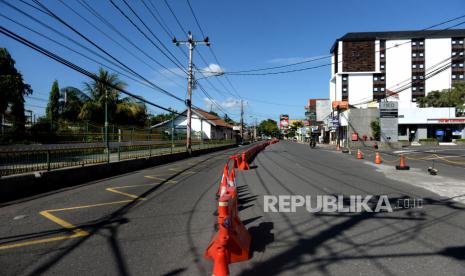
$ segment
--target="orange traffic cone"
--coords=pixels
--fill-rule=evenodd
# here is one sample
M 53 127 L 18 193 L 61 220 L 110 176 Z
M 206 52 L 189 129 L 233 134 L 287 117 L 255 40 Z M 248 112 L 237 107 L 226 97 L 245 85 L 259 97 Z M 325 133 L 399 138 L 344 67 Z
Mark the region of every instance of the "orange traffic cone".
M 212 275 L 217 276 L 228 276 L 229 274 L 228 264 L 229 262 L 225 253 L 225 248 L 221 246 L 217 248 L 217 253 L 214 259 L 213 271 Z
M 226 185 L 223 183 L 228 183 L 228 181 L 229 167 L 227 163 L 226 163 L 224 167 L 222 178 L 220 182 L 220 184 L 217 191 L 216 196 L 219 198 L 221 194 L 223 194 L 225 190 L 224 190 Z M 223 188 L 223 193 L 222 191 Z
M 363 159 L 363 154 L 362 153 L 358 148 L 357 153 L 357 159 Z
M 376 152 L 375 160 L 375 164 L 381 164 L 382 162 L 379 152 Z
M 396 166 L 396 169 L 399 170 L 409 170 L 409 166 L 406 165 L 404 154 L 403 156 L 401 153 L 400 157 L 400 161 L 399 165 Z
M 247 161 L 246 154 L 244 151 L 242 154 L 241 162 L 239 166 L 239 170 L 249 170 L 250 168 L 250 167 Z

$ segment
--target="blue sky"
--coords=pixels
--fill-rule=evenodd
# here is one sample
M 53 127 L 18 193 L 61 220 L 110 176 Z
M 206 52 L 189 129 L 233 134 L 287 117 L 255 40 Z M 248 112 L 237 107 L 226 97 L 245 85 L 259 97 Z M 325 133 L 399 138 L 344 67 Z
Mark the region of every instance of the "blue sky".
M 464 0 L 438 1 L 311 1 L 245 0 L 225 1 L 191 0 L 191 4 L 205 33 L 210 37 L 213 49 L 226 72 L 282 65 L 328 54 L 331 46 L 337 38 L 348 32 L 422 29 L 451 18 L 465 14 L 465 4 Z M 67 4 L 123 45 L 139 58 L 135 58 L 73 13 L 57 0 L 46 0 L 41 2 L 66 21 L 113 55 L 146 78 L 181 98 L 186 96 L 186 78 L 177 76 L 170 72 L 181 73 L 179 69 L 165 57 L 126 20 L 111 4 L 109 0 L 86 1 L 131 41 L 169 70 L 162 68 L 134 48 L 90 14 L 75 0 L 65 0 Z M 249 123 L 256 117 L 259 121 L 267 117 L 277 120 L 280 113 L 289 114 L 291 119 L 304 118 L 304 106 L 309 98 L 328 98 L 329 66 L 318 69 L 286 74 L 263 76 L 228 76 L 231 83 L 246 102 L 245 118 Z M 52 81 L 58 79 L 60 87 L 71 86 L 82 88 L 85 77 L 4 36 L 0 36 L 0 46 L 8 49 L 16 61 L 16 66 L 34 90 L 32 97 L 27 99 L 26 107 L 39 115 L 43 115 Z M 215 89 L 205 80 L 198 80 L 215 101 L 235 119 L 239 119 L 238 97 L 233 97 L 234 93 L 227 80 L 223 76 L 208 78 Z M 91 71 L 97 71 L 99 66 L 1 17 L 1 24 L 11 30 Z M 141 1 L 135 0 L 129 3 L 168 49 L 186 66 L 188 60 L 171 42 L 170 38 L 147 11 Z M 184 104 L 122 76 L 128 85 L 128 90 L 160 105 L 182 110 Z M 0 3 L 0 12 L 86 54 L 91 55 L 77 46 Z M 185 0 L 168 0 L 184 29 L 193 31 L 195 37 L 202 38 Z M 17 1 L 6 0 L 23 10 L 91 48 L 93 47 L 57 21 Z M 163 0 L 145 0 L 150 7 L 149 1 L 158 9 L 169 30 L 179 39 L 185 38 Z M 204 46 L 199 46 L 198 50 L 208 64 L 200 59 L 198 53 L 194 53 L 194 62 L 200 69 L 216 63 L 209 50 Z M 210 105 L 200 89 L 195 89 L 193 103 L 208 110 Z M 113 0 L 138 23 L 121 0 Z M 325 60 L 291 68 L 299 68 L 328 63 L 330 60 Z M 161 111 L 150 107 L 152 114 Z M 222 113 L 213 104 L 213 110 Z M 147 62 L 150 67 L 139 60 Z

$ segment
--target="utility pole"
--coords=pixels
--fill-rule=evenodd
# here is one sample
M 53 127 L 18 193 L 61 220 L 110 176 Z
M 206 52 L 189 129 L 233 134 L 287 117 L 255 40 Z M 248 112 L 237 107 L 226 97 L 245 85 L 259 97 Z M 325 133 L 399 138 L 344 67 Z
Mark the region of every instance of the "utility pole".
M 243 113 L 244 115 L 243 108 L 243 101 L 241 98 L 241 114 L 240 125 L 241 125 L 240 129 L 241 143 L 243 143 L 243 137 L 244 139 L 243 134 L 244 136 L 243 127 L 244 127 L 243 122 Z
M 104 127 L 104 137 L 107 154 L 107 158 L 108 158 L 107 162 L 110 162 L 110 154 L 108 129 L 109 125 L 108 118 L 108 89 L 109 88 L 105 89 L 105 97 L 104 114 L 105 112 L 104 120 L 105 118 Z
M 188 78 L 188 95 L 186 100 L 187 112 L 186 138 L 186 150 L 190 156 L 192 154 L 191 127 L 192 103 L 192 98 L 193 76 L 193 50 L 197 44 L 203 45 L 210 46 L 209 39 L 208 37 L 205 37 L 203 41 L 195 41 L 191 32 L 189 30 L 188 35 L 188 41 L 179 41 L 174 37 L 172 41 L 178 47 L 180 44 L 187 45 L 189 50 Z
M 255 117 L 254 130 L 254 141 L 257 141 L 257 120 Z

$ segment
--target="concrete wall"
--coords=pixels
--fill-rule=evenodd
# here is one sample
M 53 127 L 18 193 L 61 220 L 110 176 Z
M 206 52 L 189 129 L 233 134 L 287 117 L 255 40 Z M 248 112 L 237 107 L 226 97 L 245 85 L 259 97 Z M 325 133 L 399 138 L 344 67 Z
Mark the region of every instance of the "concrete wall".
M 32 173 L 20 175 L 4 177 L 0 178 L 0 203 L 27 197 L 89 182 L 142 169 L 168 163 L 187 158 L 189 157 L 187 153 L 176 153 L 174 154 L 135 159 L 116 162 L 69 168 L 42 172 L 37 174 Z M 199 155 L 232 147 L 233 146 L 225 146 L 216 148 L 200 150 L 194 152 L 195 155 Z
M 455 108 L 418 108 L 415 107 L 411 108 L 399 108 L 399 124 L 425 124 L 429 123 L 428 119 L 456 118 L 455 113 Z
M 386 89 L 393 91 L 397 91 L 404 86 L 411 82 L 412 71 L 411 45 L 410 40 L 388 40 L 386 43 Z M 411 107 L 416 105 L 411 102 L 411 88 L 408 88 L 399 93 L 399 108 L 404 107 Z M 391 99 L 395 101 L 395 98 Z
M 373 121 L 379 118 L 379 110 L 375 108 L 368 108 L 366 109 L 350 109 L 349 114 L 349 120 L 348 124 L 349 129 L 348 134 L 349 140 L 353 132 L 358 132 L 360 140 L 364 134 L 368 137 L 373 137 L 370 124 Z
M 373 75 L 370 73 L 363 73 L 359 74 L 349 74 L 348 98 L 350 105 L 356 105 L 367 101 L 371 101 L 373 98 Z
M 451 54 L 451 38 L 443 38 L 439 39 L 425 39 L 425 68 L 428 70 L 424 73 L 427 74 L 437 68 L 450 62 Z M 449 66 L 448 69 L 430 78 L 425 81 L 425 89 L 426 93 L 435 90 L 441 90 L 449 88 L 451 81 L 451 66 Z M 435 66 L 435 68 L 431 67 Z

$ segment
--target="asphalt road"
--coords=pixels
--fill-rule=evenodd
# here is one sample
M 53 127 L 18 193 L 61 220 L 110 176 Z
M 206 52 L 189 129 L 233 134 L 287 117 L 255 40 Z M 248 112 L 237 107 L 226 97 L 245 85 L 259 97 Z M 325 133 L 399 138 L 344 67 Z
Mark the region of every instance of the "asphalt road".
M 268 147 L 255 158 L 250 171 L 238 172 L 237 181 L 241 201 L 240 216 L 253 238 L 252 260 L 230 265 L 231 275 L 399 275 L 463 275 L 465 268 L 465 206 L 461 202 L 465 193 L 460 194 L 465 183 L 463 168 L 449 165 L 447 176 L 428 176 L 422 168 L 422 161 L 415 161 L 410 171 L 393 171 L 390 163 L 375 167 L 370 159 L 356 160 L 353 156 L 321 148 L 312 150 L 306 145 L 287 142 L 281 142 Z M 229 155 L 241 149 L 230 149 L 87 184 L 1 207 L 0 216 L 0 275 L 211 275 L 211 262 L 202 258 L 203 254 L 214 233 L 215 194 L 223 166 Z M 402 198 L 423 199 L 423 208 L 397 208 L 391 213 L 310 213 L 300 207 L 297 212 L 281 213 L 264 212 L 264 195 L 376 195 L 387 195 L 394 206 Z M 436 183 L 454 186 L 451 192 L 445 185 L 437 187 Z M 439 196 L 446 190 L 448 196 Z

